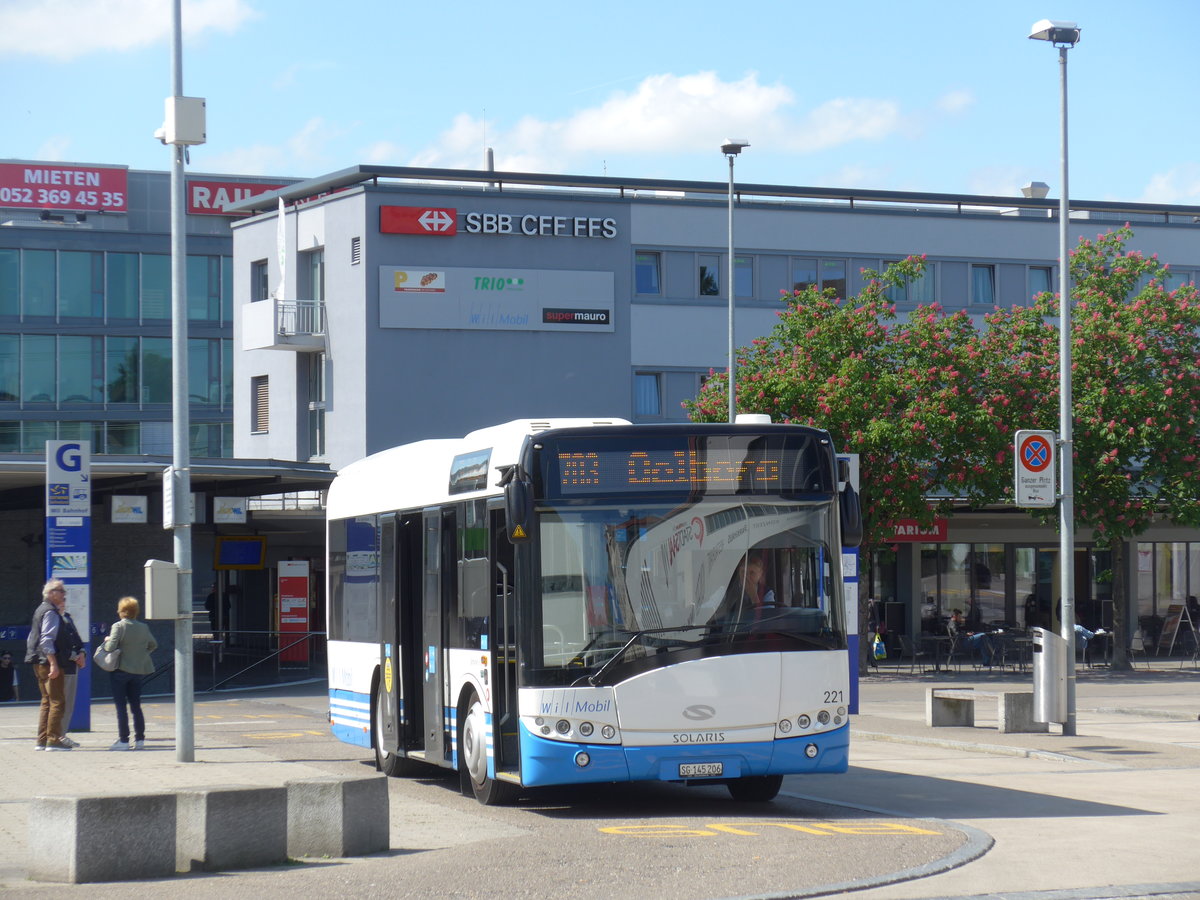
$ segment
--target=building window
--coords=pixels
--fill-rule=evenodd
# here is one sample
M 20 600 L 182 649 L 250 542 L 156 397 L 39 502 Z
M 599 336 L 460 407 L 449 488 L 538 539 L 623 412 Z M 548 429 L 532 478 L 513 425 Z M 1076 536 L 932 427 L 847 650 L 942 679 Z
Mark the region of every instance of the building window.
M 326 450 L 325 409 L 326 405 L 326 361 L 324 353 L 307 354 L 308 366 L 307 384 L 308 396 L 308 443 L 309 457 L 315 459 L 324 458 Z
M 636 373 L 634 380 L 634 416 L 640 418 L 652 417 L 656 418 L 662 416 L 661 377 L 659 373 Z
M 845 297 L 847 281 L 846 277 L 847 262 L 843 259 L 792 258 L 792 284 L 794 292 L 816 287 L 821 290 L 832 287 L 837 297 Z
M 104 365 L 103 338 L 96 336 L 63 335 L 58 338 L 59 368 L 59 393 L 63 404 L 98 403 L 103 402 Z
M 171 338 L 142 338 L 141 372 L 141 395 L 143 403 L 155 403 L 168 404 L 172 402 L 172 353 Z
M 1194 283 L 1195 279 L 1195 272 L 1189 271 L 1181 271 L 1169 270 L 1166 274 L 1164 281 L 1164 286 L 1169 292 L 1177 289 L 1185 284 Z
M 104 291 L 104 258 L 101 252 L 73 251 L 62 251 L 59 255 L 59 317 L 64 318 L 99 318 L 103 317 Z
M 657 295 L 661 294 L 661 255 L 656 252 L 637 252 L 635 256 L 635 290 L 637 294 Z
M 221 401 L 221 341 L 216 339 L 188 339 L 188 381 L 189 401 L 190 405 L 209 406 L 219 406 Z
M 318 303 L 324 302 L 324 248 L 320 248 L 300 254 L 301 258 L 299 267 L 300 289 L 297 300 L 308 300 Z
M 107 314 L 108 320 L 122 320 L 137 321 L 139 313 L 139 294 L 138 253 L 107 253 L 106 258 L 106 294 Z
M 261 302 L 269 298 L 268 277 L 268 261 L 264 259 L 251 262 L 251 287 L 250 296 L 251 302 Z
M 25 317 L 40 317 L 53 318 L 56 313 L 56 295 L 55 250 L 23 250 L 21 280 L 22 312 Z
M 20 251 L 15 249 L 0 249 L 0 316 L 11 317 L 18 317 L 20 313 Z
M 699 296 L 719 296 L 721 283 L 720 278 L 720 257 L 712 254 L 703 254 L 698 257 L 699 267 Z
M 736 298 L 754 298 L 754 276 L 753 257 L 740 256 L 735 258 L 735 266 L 734 275 Z
M 221 275 L 220 256 L 187 256 L 186 285 L 188 317 L 190 321 L 213 322 L 220 322 L 221 292 Z
M 903 285 L 887 288 L 887 297 L 890 302 L 897 303 L 930 304 L 935 300 L 934 283 L 934 264 L 930 263 L 926 267 L 922 275 L 916 278 L 906 278 Z M 900 261 L 896 260 L 884 260 L 884 267 Z
M 138 387 L 140 366 L 139 351 L 139 339 L 135 337 L 107 337 L 106 341 L 105 380 L 107 400 L 110 403 L 138 403 L 139 399 Z
M 141 303 L 143 319 L 156 319 L 169 320 L 171 316 L 171 261 L 169 255 L 145 254 L 141 258 Z
M 54 403 L 57 399 L 57 378 L 55 362 L 55 335 L 33 335 L 27 334 L 22 336 L 22 398 L 25 403 Z
M 994 265 L 971 265 L 971 303 L 977 305 L 986 305 L 993 306 L 995 302 L 995 278 Z
M 267 375 L 251 377 L 251 433 L 267 433 L 269 429 L 269 381 Z
M 1028 282 L 1029 296 L 1031 300 L 1035 298 L 1040 294 L 1052 291 L 1052 269 L 1048 267 L 1030 267 L 1028 271 Z

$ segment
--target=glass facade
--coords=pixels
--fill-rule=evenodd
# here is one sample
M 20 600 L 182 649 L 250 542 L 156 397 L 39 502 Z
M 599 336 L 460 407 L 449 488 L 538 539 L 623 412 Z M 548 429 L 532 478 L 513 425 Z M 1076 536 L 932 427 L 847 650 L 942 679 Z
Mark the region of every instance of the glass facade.
M 0 453 L 42 453 L 47 439 L 89 439 L 96 454 L 170 453 L 171 355 L 171 268 L 169 255 L 95 250 L 53 250 L 0 248 Z M 219 336 L 231 330 L 232 286 L 230 258 L 217 255 L 189 255 L 186 270 L 187 313 L 194 330 L 211 335 L 188 340 L 188 377 L 192 411 L 191 438 L 193 454 L 207 458 L 232 455 L 232 340 Z M 155 334 L 141 333 L 147 325 Z

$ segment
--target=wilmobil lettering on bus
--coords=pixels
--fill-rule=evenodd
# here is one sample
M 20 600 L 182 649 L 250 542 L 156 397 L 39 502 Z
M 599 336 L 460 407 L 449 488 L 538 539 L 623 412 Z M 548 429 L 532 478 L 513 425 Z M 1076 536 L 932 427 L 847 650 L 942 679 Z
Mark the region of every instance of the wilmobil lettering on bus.
M 596 714 L 609 712 L 611 708 L 612 698 L 602 700 L 576 701 L 575 710 L 576 713 L 585 713 Z

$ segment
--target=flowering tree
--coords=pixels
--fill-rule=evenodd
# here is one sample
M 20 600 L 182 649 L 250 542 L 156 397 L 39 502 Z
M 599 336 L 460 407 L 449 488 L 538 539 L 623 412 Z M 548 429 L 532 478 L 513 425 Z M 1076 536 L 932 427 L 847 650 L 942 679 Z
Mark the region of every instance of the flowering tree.
M 772 334 L 738 351 L 738 411 L 770 414 L 774 420 L 814 425 L 829 430 L 839 451 L 860 454 L 866 547 L 885 546 L 896 519 L 913 518 L 926 523 L 959 503 L 980 506 L 1012 500 L 1012 433 L 1019 427 L 1053 427 L 1058 417 L 1058 298 L 1044 293 L 1031 306 L 999 309 L 985 317 L 986 327 L 978 330 L 964 312 L 948 315 L 937 305 L 921 306 L 901 322 L 887 292 L 922 276 L 924 257 L 911 257 L 881 273 L 866 271 L 867 287 L 856 297 L 843 300 L 812 288 L 791 294 Z M 1124 247 L 1133 233 L 1126 227 L 1079 244 L 1070 261 L 1075 286 L 1072 340 L 1074 501 L 1076 524 L 1092 531 L 1098 548 L 1111 550 L 1115 631 L 1114 667 L 1127 667 L 1125 556 L 1128 542 L 1161 515 L 1182 524 L 1200 525 L 1200 299 L 1190 283 L 1169 291 L 1167 267 Z M 727 407 L 726 375 L 714 372 L 696 399 L 684 404 L 694 421 L 724 421 Z M 1054 509 L 1033 513 L 1049 523 L 1058 519 Z
M 1114 667 L 1127 668 L 1125 559 L 1128 541 L 1146 530 L 1158 517 L 1194 527 L 1200 522 L 1200 300 L 1192 283 L 1168 290 L 1168 267 L 1125 247 L 1132 234 L 1128 226 L 1090 240 L 1081 240 L 1070 261 L 1074 301 L 1071 342 L 1073 423 L 1074 504 L 1076 524 L 1094 531 L 1097 548 L 1111 550 L 1114 627 Z M 986 318 L 985 355 L 994 365 L 986 377 L 1011 395 L 1028 423 L 1057 423 L 1058 381 L 1058 295 L 1046 293 L 1036 298 L 1032 307 L 998 311 Z M 1057 520 L 1055 509 L 1036 513 L 1046 521 Z
M 738 412 L 766 413 L 776 421 L 813 425 L 831 432 L 838 452 L 859 454 L 865 545 L 887 545 L 895 520 L 911 517 L 929 525 L 936 514 L 948 512 L 956 498 L 974 502 L 995 502 L 1011 478 L 1008 415 L 983 378 L 986 358 L 980 334 L 963 311 L 948 316 L 937 304 L 919 307 L 904 321 L 899 321 L 887 290 L 923 276 L 924 257 L 910 257 L 880 273 L 865 270 L 866 286 L 857 297 L 841 300 L 829 290 L 804 289 L 785 296 L 786 306 L 770 335 L 737 352 Z M 694 421 L 725 421 L 727 411 L 726 373 L 713 373 L 696 399 L 683 404 Z

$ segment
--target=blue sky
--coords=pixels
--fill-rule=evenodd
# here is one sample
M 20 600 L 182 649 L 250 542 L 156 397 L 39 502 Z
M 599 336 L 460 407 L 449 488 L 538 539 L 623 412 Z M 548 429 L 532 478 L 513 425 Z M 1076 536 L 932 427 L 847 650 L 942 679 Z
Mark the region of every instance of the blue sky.
M 1193 0 L 938 2 L 655 2 L 399 3 L 368 0 L 184 0 L 184 93 L 208 101 L 208 143 L 191 149 L 191 171 L 308 177 L 363 163 L 481 168 L 489 145 L 501 170 L 724 181 L 728 171 L 718 145 L 728 136 L 752 142 L 737 164 L 739 182 L 1012 195 L 1028 180 L 1046 181 L 1059 196 L 1059 69 L 1054 47 L 1026 39 L 1031 24 L 1043 18 L 1079 21 L 1083 40 L 1070 54 L 1071 196 L 1088 199 L 1200 204 L 1200 116 L 1196 111 L 1195 41 L 1200 33 L 1200 4 Z M 170 86 L 169 0 L 0 0 L 0 158 L 63 160 L 167 170 L 171 152 L 153 139 Z

